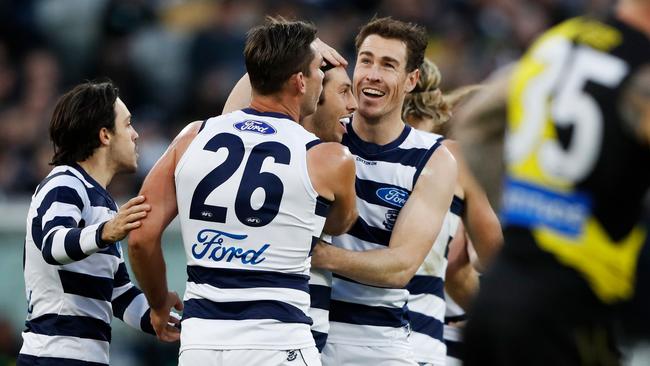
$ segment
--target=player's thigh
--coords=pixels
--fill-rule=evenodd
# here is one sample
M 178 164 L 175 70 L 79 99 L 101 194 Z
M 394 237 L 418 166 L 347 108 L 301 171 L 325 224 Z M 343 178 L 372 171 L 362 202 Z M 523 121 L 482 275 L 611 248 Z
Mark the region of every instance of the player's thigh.
M 186 350 L 181 353 L 179 359 L 179 366 L 257 366 L 261 365 L 270 366 L 321 366 L 320 357 L 315 347 L 290 350 Z
M 416 366 L 418 365 L 410 348 L 403 347 L 377 346 L 364 346 L 348 345 L 328 342 L 323 350 L 321 357 L 323 366 Z

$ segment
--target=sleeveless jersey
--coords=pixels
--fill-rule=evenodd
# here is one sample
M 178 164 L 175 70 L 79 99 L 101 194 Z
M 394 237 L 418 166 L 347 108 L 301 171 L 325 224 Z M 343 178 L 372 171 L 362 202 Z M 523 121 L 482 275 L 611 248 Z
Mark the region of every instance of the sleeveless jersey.
M 540 38 L 515 69 L 511 84 L 508 105 L 508 132 L 506 142 L 507 175 L 502 216 L 507 247 L 517 249 L 519 243 L 531 243 L 533 254 L 540 250 L 552 254 L 559 263 L 575 270 L 586 280 L 595 294 L 605 303 L 614 303 L 632 297 L 637 256 L 647 234 L 639 223 L 643 196 L 650 184 L 650 151 L 623 122 L 618 109 L 626 83 L 639 67 L 650 63 L 650 40 L 643 34 L 616 20 L 610 19 L 604 22 L 584 17 L 569 20 L 553 28 Z
M 381 146 L 363 141 L 357 136 L 352 127 L 353 122 L 347 124 L 347 133 L 343 139 L 343 144 L 348 147 L 356 162 L 356 201 L 359 217 L 348 233 L 333 238 L 334 245 L 350 250 L 361 251 L 388 247 L 393 228 L 400 211 L 406 202 L 423 168 L 431 156 L 440 145 L 441 136 L 421 131 L 405 126 L 400 136 L 391 143 Z M 408 325 L 407 309 L 408 291 L 405 287 L 400 289 L 378 287 L 361 284 L 353 280 L 334 274 L 332 285 L 330 312 L 330 330 L 328 342 L 345 344 L 369 346 L 394 346 L 406 348 L 410 347 L 405 336 L 405 329 Z
M 315 346 L 310 330 L 312 322 L 307 313 L 310 303 L 308 282 L 312 247 L 324 227 L 326 211 L 311 183 L 307 170 L 306 151 L 319 140 L 284 114 L 259 112 L 249 108 L 207 120 L 178 163 L 175 173 L 178 208 L 187 261 L 188 278 L 185 295 L 181 337 L 181 350 L 190 349 L 293 349 Z
M 416 361 L 423 363 L 429 363 L 433 365 L 445 365 L 446 347 L 443 335 L 446 310 L 446 302 L 444 290 L 445 273 L 447 268 L 447 262 L 448 246 L 455 234 L 462 219 L 463 200 L 454 195 L 450 209 L 445 217 L 439 234 L 431 250 L 414 276 L 407 286 L 409 292 L 408 303 L 408 316 L 412 332 L 409 338 Z

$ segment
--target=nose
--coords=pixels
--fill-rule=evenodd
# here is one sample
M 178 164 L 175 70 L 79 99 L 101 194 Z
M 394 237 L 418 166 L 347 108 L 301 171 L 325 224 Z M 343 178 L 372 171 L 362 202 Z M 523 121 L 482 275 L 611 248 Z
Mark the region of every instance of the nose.
M 358 105 L 356 99 L 351 91 L 347 93 L 346 94 L 346 108 L 349 113 L 355 112 L 358 107 Z
M 373 64 L 369 69 L 367 74 L 366 75 L 366 79 L 370 81 L 378 81 L 380 80 L 380 76 L 379 69 L 377 65 L 378 64 Z
M 133 141 L 136 141 L 139 137 L 139 135 L 135 129 L 133 129 Z

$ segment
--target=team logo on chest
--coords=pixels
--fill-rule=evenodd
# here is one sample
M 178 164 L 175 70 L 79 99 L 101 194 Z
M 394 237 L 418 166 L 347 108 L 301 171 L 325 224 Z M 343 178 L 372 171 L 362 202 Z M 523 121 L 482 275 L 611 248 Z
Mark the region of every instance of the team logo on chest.
M 246 120 L 234 124 L 233 126 L 238 130 L 245 132 L 250 132 L 267 135 L 276 133 L 276 129 L 268 123 L 262 121 L 252 120 Z

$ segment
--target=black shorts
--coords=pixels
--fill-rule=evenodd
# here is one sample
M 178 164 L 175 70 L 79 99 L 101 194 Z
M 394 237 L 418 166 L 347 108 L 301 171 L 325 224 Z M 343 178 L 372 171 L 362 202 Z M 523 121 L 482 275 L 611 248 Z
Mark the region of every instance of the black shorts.
M 473 307 L 468 314 L 469 318 L 465 331 L 465 365 L 496 365 L 500 366 L 543 365 L 618 365 L 619 354 L 616 350 L 613 331 L 615 309 L 600 302 L 577 272 L 558 263 L 551 254 L 544 252 L 537 247 L 528 231 L 521 229 L 509 229 L 505 231 L 506 244 L 493 266 L 483 277 L 479 294 Z

